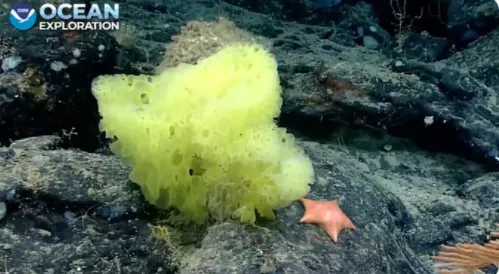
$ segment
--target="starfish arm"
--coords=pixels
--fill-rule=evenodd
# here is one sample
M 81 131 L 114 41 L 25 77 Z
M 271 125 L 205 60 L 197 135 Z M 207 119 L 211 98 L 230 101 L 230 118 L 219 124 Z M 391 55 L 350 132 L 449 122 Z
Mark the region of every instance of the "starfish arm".
M 335 243 L 337 243 L 341 228 L 340 230 L 337 225 L 333 224 L 329 224 L 331 225 L 320 225 L 320 226 L 332 240 Z
M 304 216 L 300 220 L 300 222 L 305 223 L 310 223 L 319 225 L 328 235 L 335 243 L 338 241 L 338 237 L 340 232 L 344 229 L 350 229 L 355 230 L 356 228 L 350 219 L 342 210 L 338 205 L 337 201 L 317 201 L 306 199 L 302 199 L 305 208 L 305 212 Z

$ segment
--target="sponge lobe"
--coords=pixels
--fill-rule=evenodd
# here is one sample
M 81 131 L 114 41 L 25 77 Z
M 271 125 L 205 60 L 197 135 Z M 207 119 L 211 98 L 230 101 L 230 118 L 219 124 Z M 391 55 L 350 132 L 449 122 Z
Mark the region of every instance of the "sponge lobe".
M 306 195 L 313 180 L 313 169 L 310 160 L 296 144 L 292 135 L 275 125 L 274 120 L 279 114 L 282 102 L 276 61 L 265 49 L 257 45 L 237 44 L 226 48 L 194 65 L 182 64 L 174 68 L 169 68 L 156 76 L 137 76 L 125 75 L 103 76 L 94 81 L 92 91 L 97 100 L 102 118 L 100 128 L 111 138 L 118 138 L 111 145 L 111 150 L 132 168 L 130 179 L 141 186 L 142 192 L 148 201 L 162 208 L 175 207 L 189 219 L 199 222 L 205 221 L 210 216 L 220 221 L 232 217 L 254 224 L 256 217 L 255 212 L 262 216 L 274 218 L 273 210 L 286 206 L 291 202 Z

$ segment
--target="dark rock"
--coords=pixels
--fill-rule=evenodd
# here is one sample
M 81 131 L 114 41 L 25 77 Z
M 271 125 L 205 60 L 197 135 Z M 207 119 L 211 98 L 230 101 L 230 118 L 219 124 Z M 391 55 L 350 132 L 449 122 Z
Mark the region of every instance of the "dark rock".
M 457 26 L 468 24 L 480 18 L 492 18 L 499 19 L 499 12 L 497 12 L 497 5 L 494 1 L 478 0 L 472 0 L 468 1 L 460 0 L 453 1 L 449 1 L 450 4 L 447 10 L 448 16 L 447 21 L 451 29 Z
M 67 150 L 37 149 L 35 145 L 16 149 L 16 161 L 4 162 L 0 171 L 0 192 L 6 191 L 4 196 L 9 208 L 1 224 L 4 232 L 0 236 L 3 244 L 12 246 L 7 262 L 12 270 L 22 272 L 33 271 L 38 272 L 50 268 L 57 272 L 66 272 L 75 269 L 105 272 L 118 268 L 124 273 L 156 273 L 160 268 L 162 273 L 174 273 L 176 262 L 181 261 L 181 273 L 230 273 L 263 273 L 284 271 L 288 273 L 342 273 L 348 269 L 349 273 L 364 273 L 367 267 L 375 273 L 432 273 L 420 258 L 422 254 L 433 252 L 444 239 L 468 239 L 465 233 L 459 234 L 465 227 L 476 224 L 476 219 L 465 214 L 446 216 L 444 211 L 439 213 L 439 222 L 433 226 L 434 210 L 424 211 L 420 207 L 430 207 L 433 200 L 439 200 L 450 209 L 450 213 L 462 211 L 466 202 L 455 197 L 441 199 L 440 187 L 458 179 L 472 178 L 481 172 L 479 168 L 449 156 L 437 156 L 426 153 L 419 153 L 397 146 L 390 152 L 369 151 L 353 147 L 347 149 L 341 145 L 323 145 L 313 142 L 299 142 L 315 164 L 316 180 L 308 197 L 312 199 L 338 199 L 343 210 L 351 217 L 357 228 L 354 232 L 342 231 L 339 244 L 334 244 L 318 226 L 298 223 L 304 207 L 298 202 L 278 211 L 276 221 L 260 220 L 257 227 L 234 223 L 214 224 L 206 230 L 190 226 L 179 227 L 175 235 L 186 240 L 180 243 L 183 247 L 158 244 L 158 240 L 151 238 L 148 225 L 160 216 L 147 205 L 138 190 L 127 182 L 128 169 L 112 156 Z M 382 168 L 378 167 L 376 157 L 382 157 L 387 164 Z M 466 206 L 467 210 L 478 210 L 474 201 Z M 44 143 L 43 139 L 31 138 L 32 143 Z M 87 259 L 72 264 L 80 255 Z M 365 177 L 366 170 L 371 170 L 375 175 Z M 140 213 L 126 216 L 128 210 Z M 20 140 L 15 143 L 26 143 L 30 140 Z M 490 203 L 490 210 L 498 205 Z M 331 261 L 331 254 L 335 254 L 335 259 Z M 63 249 L 64 259 L 59 256 Z M 59 257 L 57 265 L 52 262 Z M 21 172 L 20 167 L 29 167 Z M 46 252 L 31 252 L 40 249 Z
M 473 99 L 477 94 L 475 94 L 476 90 L 470 80 L 471 80 L 464 75 L 460 72 L 456 70 L 452 69 L 445 68 L 440 71 L 441 77 L 439 82 L 439 86 L 443 93 L 450 97 L 451 99 L 455 99 L 464 101 L 468 101 Z
M 17 149 L 36 150 L 48 150 L 55 149 L 61 146 L 62 140 L 59 136 L 47 135 L 45 136 L 40 136 L 27 138 L 18 140 L 10 145 L 10 151 L 13 151 L 13 148 Z
M 31 30 L 25 35 L 16 34 L 10 26 L 4 26 L 0 32 L 0 40 L 8 39 L 14 55 L 22 58 L 22 63 L 12 72 L 0 74 L 0 130 L 2 134 L 0 138 L 0 144 L 8 145 L 10 139 L 40 135 L 58 133 L 63 138 L 65 145 L 74 146 L 89 150 L 99 147 L 97 122 L 99 118 L 96 114 L 96 103 L 90 91 L 91 80 L 98 75 L 114 72 L 115 58 L 115 43 L 111 36 L 102 32 L 83 32 L 79 33 L 57 32 L 51 32 Z
M 302 0 L 295 1 L 265 0 L 225 0 L 225 2 L 241 7 L 248 10 L 273 16 L 279 19 L 290 20 L 290 21 L 303 19 L 303 18 L 312 13 L 313 5 L 312 1 Z
M 167 249 L 159 248 L 151 237 L 148 223 L 151 221 L 145 212 L 149 210 L 143 201 L 140 192 L 127 186 L 127 170 L 111 156 L 103 156 L 98 154 L 41 148 L 37 144 L 45 143 L 48 138 L 32 138 L 28 140 L 17 140 L 17 144 L 26 144 L 32 141 L 32 145 L 15 148 L 16 154 L 14 161 L 1 162 L 0 181 L 0 193 L 4 193 L 2 199 L 7 204 L 8 210 L 0 225 L 2 229 L 0 239 L 4 247 L 0 251 L 11 272 L 22 273 L 51 271 L 55 273 L 84 272 L 110 273 L 117 271 L 123 273 L 175 273 L 175 266 Z M 101 216 L 93 213 L 106 206 L 112 208 L 111 212 L 123 212 L 123 208 L 135 208 L 142 212 L 132 217 L 116 219 L 116 213 L 112 216 Z M 141 259 L 137 260 L 133 250 L 140 251 Z
M 402 29 L 411 38 L 398 54 L 392 54 L 394 45 L 375 51 L 356 46 L 351 26 L 364 21 L 370 26 L 380 20 L 381 30 L 389 33 L 382 41 L 392 41 L 391 35 L 398 33 L 391 9 L 386 9 L 386 17 L 379 11 L 390 1 L 343 1 L 342 12 L 332 20 L 327 13 L 325 19 L 309 12 L 313 1 L 229 1 L 239 7 L 220 1 L 169 1 L 167 13 L 156 12 L 138 3 L 122 3 L 122 11 L 136 28 L 137 43 L 120 47 L 108 33 L 91 33 L 13 32 L 10 27 L 1 28 L 0 56 L 22 56 L 22 62 L 16 67 L 0 74 L 0 128 L 2 143 L 11 147 L 0 149 L 0 195 L 8 210 L 1 221 L 0 252 L 12 272 L 27 273 L 55 272 L 140 273 L 357 273 L 434 273 L 428 255 L 434 254 L 442 243 L 483 242 L 487 231 L 498 219 L 493 183 L 497 181 L 488 171 L 499 170 L 499 112 L 496 101 L 499 88 L 499 33 L 487 16 L 467 16 L 478 7 L 479 1 L 470 1 L 463 18 L 480 37 L 455 52 L 447 46 L 457 41 L 452 29 L 437 27 L 423 37 L 417 34 L 442 18 L 425 15 L 411 27 Z M 267 36 L 273 43 L 271 50 L 277 59 L 283 93 L 283 104 L 279 124 L 287 127 L 300 141 L 314 162 L 316 181 L 308 198 L 337 200 L 359 229 L 353 232 L 341 232 L 339 244 L 333 244 L 322 230 L 313 225 L 297 224 L 304 210 L 298 201 L 277 212 L 277 221 L 262 220 L 254 227 L 228 222 L 204 228 L 167 224 L 179 241 L 167 243 L 151 238 L 150 224 L 159 224 L 173 213 L 156 210 L 145 202 L 137 186 L 128 181 L 128 169 L 103 147 L 94 153 L 67 149 L 69 144 L 88 151 L 106 145 L 99 142 L 97 107 L 89 88 L 94 76 L 110 73 L 151 73 L 162 57 L 170 36 L 190 19 L 214 20 L 222 14 L 241 28 Z M 436 1 L 410 2 L 408 14 L 413 17 Z M 421 45 L 430 52 L 421 58 L 414 49 L 413 45 Z M 34 136 L 59 132 L 60 138 L 46 136 L 19 140 L 19 136 Z M 73 62 L 75 48 L 79 48 L 81 61 Z M 101 58 L 96 50 L 102 44 L 106 51 Z M 244 9 L 246 4 L 256 13 Z M 320 25 L 303 25 L 313 21 Z M 437 15 L 446 13 L 446 6 Z
M 438 61 L 450 55 L 450 51 L 452 44 L 449 40 L 442 38 L 435 37 L 424 35 L 414 34 L 410 34 L 404 41 L 403 48 L 403 52 L 405 56 L 408 60 L 415 60 L 425 62 L 433 62 Z
M 308 122 L 306 128 L 300 128 L 302 132 L 324 131 L 324 127 L 335 127 L 339 124 L 362 125 L 384 130 L 393 135 L 414 140 L 417 144 L 426 149 L 456 154 L 483 164 L 492 170 L 499 170 L 499 161 L 488 155 L 488 151 L 499 148 L 499 133 L 496 129 L 499 122 L 499 116 L 494 106 L 495 89 L 499 84 L 496 53 L 492 46 L 497 40 L 499 32 L 495 31 L 486 39 L 459 54 L 433 64 L 400 60 L 391 68 L 380 65 L 390 61 L 384 55 L 338 47 L 332 43 L 330 44 L 341 53 L 324 58 L 322 62 L 315 62 L 313 56 L 314 48 L 307 44 L 308 53 L 299 48 L 295 51 L 301 55 L 295 59 L 289 53 L 290 47 L 285 47 L 286 54 L 280 54 L 278 49 L 274 49 L 283 68 L 288 68 L 306 63 L 317 64 L 317 72 L 291 74 L 292 69 L 282 70 L 281 75 L 286 81 L 282 119 L 283 125 L 291 127 L 295 126 L 296 116 L 311 116 L 309 120 L 314 118 L 321 121 L 321 129 L 312 127 L 316 124 Z M 303 56 L 310 53 L 309 58 Z M 327 80 L 320 80 L 325 76 Z
M 0 157 L 2 157 L 4 159 L 10 159 L 15 156 L 15 151 L 12 149 L 1 149 L 0 152 Z
M 499 178 L 499 173 L 492 173 L 481 177 L 467 182 L 461 187 L 461 191 L 474 198 L 485 208 L 494 208 L 498 203 L 498 197 L 499 191 L 497 185 Z M 499 218 L 499 212 L 493 211 L 488 214 L 493 214 L 496 219 Z

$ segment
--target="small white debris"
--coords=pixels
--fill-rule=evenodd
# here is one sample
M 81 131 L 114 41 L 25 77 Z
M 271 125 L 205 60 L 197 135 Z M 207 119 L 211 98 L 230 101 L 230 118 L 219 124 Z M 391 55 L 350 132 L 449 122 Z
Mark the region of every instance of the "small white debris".
M 98 46 L 98 50 L 101 51 L 103 51 L 105 48 L 105 46 L 101 44 Z
M 424 122 L 426 126 L 428 126 L 432 125 L 434 121 L 434 117 L 432 116 L 427 116 L 424 118 Z
M 76 48 L 73 50 L 73 55 L 75 58 L 79 58 L 81 56 L 81 52 L 80 49 Z
M 44 237 L 48 237 L 47 238 L 52 236 L 52 233 L 49 231 L 42 229 L 36 229 L 35 232 L 37 232 L 40 236 Z
M 6 71 L 11 70 L 15 68 L 22 62 L 22 58 L 19 56 L 11 56 L 4 58 L 1 67 L 3 71 Z
M 395 66 L 398 67 L 402 66 L 403 64 L 403 62 L 399 60 L 395 62 Z
M 384 150 L 388 152 L 392 150 L 392 145 L 388 144 L 387 144 L 383 146 L 383 150 Z
M 64 69 L 68 67 L 62 62 L 60 61 L 55 61 L 51 63 L 50 66 L 51 69 L 58 72 L 59 71 L 63 70 Z
M 370 26 L 369 29 L 371 32 L 377 32 L 377 28 L 373 26 Z
M 70 65 L 74 65 L 78 63 L 78 61 L 77 60 L 73 58 L 73 60 L 72 58 L 69 62 Z

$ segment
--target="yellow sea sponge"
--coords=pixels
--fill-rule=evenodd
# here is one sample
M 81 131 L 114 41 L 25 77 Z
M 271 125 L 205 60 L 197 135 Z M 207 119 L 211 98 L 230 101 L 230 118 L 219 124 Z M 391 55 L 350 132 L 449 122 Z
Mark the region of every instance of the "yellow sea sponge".
M 197 222 L 205 222 L 209 216 L 221 221 L 231 217 L 253 224 L 256 218 L 255 211 L 261 216 L 274 218 L 273 210 L 289 205 L 293 201 L 306 195 L 313 180 L 313 168 L 310 160 L 295 142 L 293 136 L 275 125 L 274 119 L 279 115 L 282 102 L 276 60 L 263 47 L 255 44 L 234 44 L 201 61 L 196 65 L 181 64 L 176 67 L 167 69 L 157 76 L 140 76 L 124 75 L 102 76 L 95 80 L 92 87 L 102 118 L 100 127 L 109 137 L 118 139 L 111 144 L 111 150 L 132 168 L 130 179 L 141 186 L 141 190 L 149 202 L 163 208 L 175 207 L 188 218 Z

